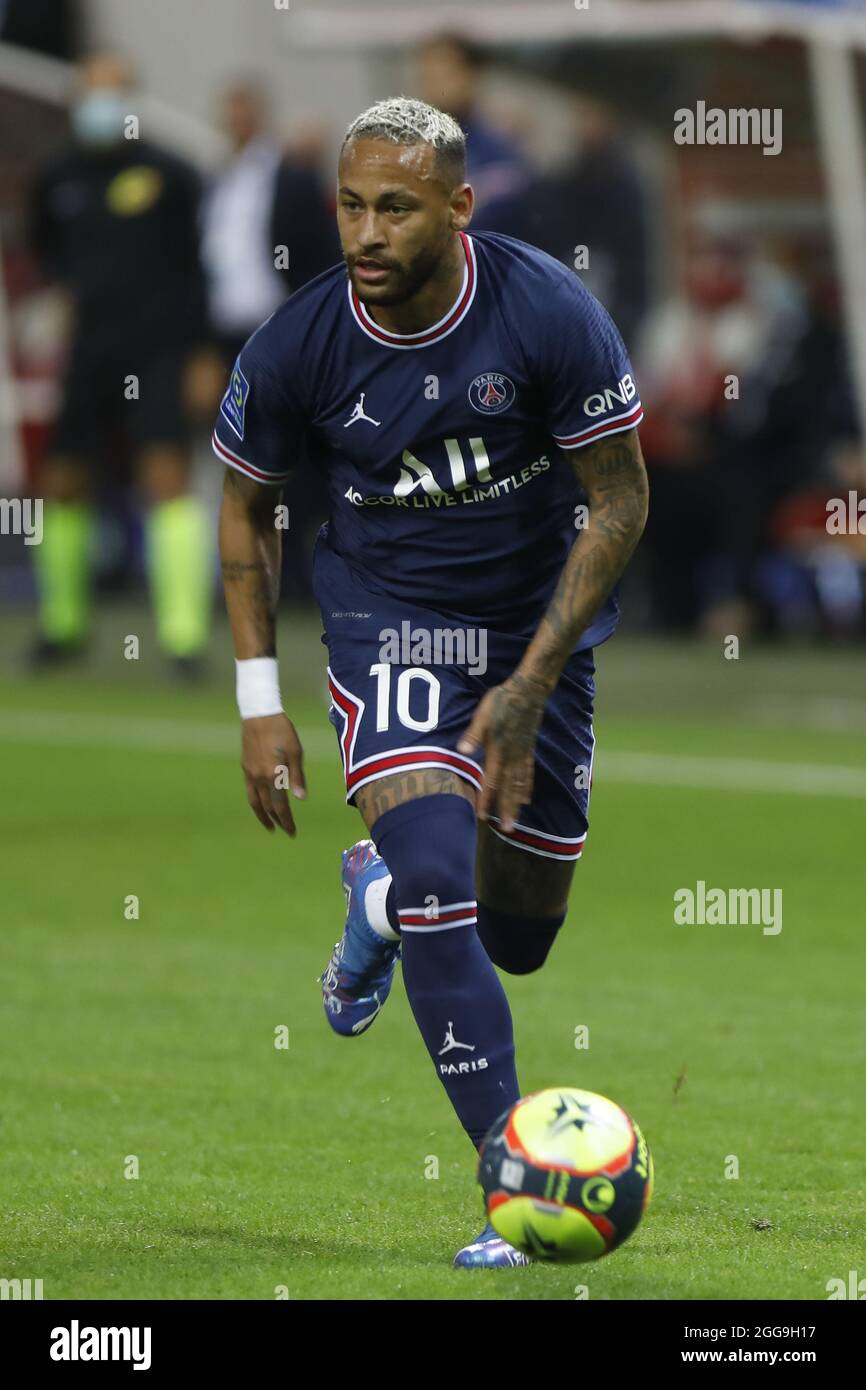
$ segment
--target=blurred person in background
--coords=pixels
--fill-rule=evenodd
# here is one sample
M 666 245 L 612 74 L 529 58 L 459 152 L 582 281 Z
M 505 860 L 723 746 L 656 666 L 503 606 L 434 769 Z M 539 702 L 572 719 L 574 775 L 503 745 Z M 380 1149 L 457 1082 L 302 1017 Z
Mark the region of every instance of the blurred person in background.
M 860 437 L 837 438 L 826 453 L 821 476 L 793 491 L 775 508 L 772 518 L 771 547 L 759 562 L 757 580 L 763 597 L 771 611 L 776 631 L 786 635 L 791 633 L 856 638 L 866 633 L 866 450 Z
M 70 60 L 79 53 L 80 19 L 80 5 L 78 0 L 0 0 L 0 41 L 46 54 L 61 59 Z
M 457 33 L 441 33 L 424 40 L 416 53 L 420 99 L 454 116 L 466 134 L 467 178 L 475 190 L 476 204 L 473 225 L 478 229 L 522 238 L 528 235 L 526 201 L 532 182 L 530 168 L 519 146 L 506 131 L 493 125 L 479 110 L 481 87 L 486 61 L 480 45 Z
M 135 85 L 131 66 L 119 53 L 91 54 L 81 65 L 71 110 L 74 141 L 38 175 L 32 204 L 32 241 L 45 273 L 67 289 L 71 312 L 71 330 L 61 404 L 40 481 L 44 502 L 44 541 L 34 552 L 39 595 L 39 639 L 34 654 L 36 665 L 55 664 L 80 652 L 89 629 L 93 518 L 92 505 L 106 462 L 115 473 L 124 442 L 134 462 L 136 482 L 147 505 L 147 559 L 159 643 L 180 675 L 196 674 L 208 633 L 211 586 L 209 527 L 204 505 L 189 492 L 190 456 L 182 386 L 186 358 L 205 333 L 204 288 L 198 252 L 199 183 L 191 167 L 145 138 L 134 138 Z
M 580 94 L 572 100 L 574 150 L 565 164 L 539 179 L 532 196 L 527 239 L 578 272 L 586 287 L 608 307 L 627 345 L 633 344 L 648 303 L 648 240 L 646 198 L 640 174 L 628 152 L 612 108 L 599 101 Z M 586 266 L 575 265 L 578 248 L 587 250 Z
M 646 453 L 653 480 L 653 506 L 645 537 L 654 620 L 664 628 L 689 629 L 698 625 L 709 634 L 748 630 L 759 618 L 754 572 L 768 540 L 773 510 L 781 499 L 819 469 L 831 426 L 824 407 L 832 398 L 831 382 L 841 345 L 813 313 L 809 298 L 795 276 L 737 240 L 695 233 L 688 247 L 682 288 L 647 317 L 638 353 L 649 406 L 644 427 Z
M 839 460 L 860 457 L 849 445 L 860 433 L 830 246 L 825 241 L 783 240 L 753 255 L 750 274 L 768 326 L 761 358 L 742 380 L 739 404 L 726 414 L 728 446 L 746 505 L 742 509 L 740 548 L 743 587 L 765 628 L 783 633 L 797 627 L 797 600 L 792 590 L 790 604 L 783 592 L 767 581 L 786 518 L 801 498 L 832 488 Z M 818 593 L 818 622 L 806 621 L 804 631 L 820 626 L 842 631 L 848 620 L 832 617 L 832 584 L 826 588 L 828 607 Z M 819 573 L 843 574 L 846 564 L 842 550 L 834 545 Z
M 272 131 L 266 95 L 257 82 L 236 80 L 224 89 L 219 103 L 220 124 L 229 139 L 230 155 L 206 188 L 202 209 L 202 256 L 206 277 L 211 351 L 197 355 L 189 380 L 196 418 L 211 421 L 223 392 L 225 379 L 247 339 L 290 294 L 342 259 L 334 216 L 318 173 L 325 147 L 325 131 L 311 118 L 296 128 L 292 141 L 282 144 Z M 314 537 L 327 512 L 327 494 L 322 478 L 315 469 L 298 469 L 286 488 L 284 499 L 291 517 L 295 544 L 284 551 L 283 593 L 295 599 L 312 597 L 310 578 Z
M 256 83 L 238 81 L 224 89 L 220 103 L 221 124 L 230 142 L 230 156 L 206 189 L 202 211 L 202 257 L 207 278 L 209 318 L 214 339 L 224 358 L 222 375 L 230 367 L 247 338 L 289 294 L 341 259 L 332 213 L 314 168 L 284 151 L 270 130 L 265 95 Z
M 759 566 L 758 582 L 776 631 L 818 633 L 842 638 L 866 635 L 866 449 L 852 375 L 850 354 L 842 322 L 842 304 L 832 245 L 823 238 L 818 242 L 803 242 L 789 249 L 788 259 L 807 286 L 811 323 L 801 348 L 804 364 L 801 379 L 792 382 L 790 393 L 794 430 L 807 447 L 814 467 L 800 472 L 789 492 L 774 509 L 771 540 L 774 546 Z M 838 513 L 840 506 L 846 519 L 840 526 Z

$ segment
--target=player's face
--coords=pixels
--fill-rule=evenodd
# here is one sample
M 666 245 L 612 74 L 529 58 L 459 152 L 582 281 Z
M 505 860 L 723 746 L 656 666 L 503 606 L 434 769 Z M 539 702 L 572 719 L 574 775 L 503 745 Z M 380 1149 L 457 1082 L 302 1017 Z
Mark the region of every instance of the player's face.
M 111 90 L 121 92 L 130 90 L 134 84 L 133 74 L 130 66 L 121 55 L 108 52 L 93 55 L 83 61 L 79 71 L 78 89 L 82 92 Z
M 358 297 L 367 304 L 392 305 L 409 301 L 435 276 L 455 231 L 468 225 L 473 199 L 468 184 L 449 188 L 436 165 L 435 152 L 429 145 L 402 146 L 389 141 L 359 139 L 351 142 L 342 155 L 339 172 L 338 227 L 348 273 Z

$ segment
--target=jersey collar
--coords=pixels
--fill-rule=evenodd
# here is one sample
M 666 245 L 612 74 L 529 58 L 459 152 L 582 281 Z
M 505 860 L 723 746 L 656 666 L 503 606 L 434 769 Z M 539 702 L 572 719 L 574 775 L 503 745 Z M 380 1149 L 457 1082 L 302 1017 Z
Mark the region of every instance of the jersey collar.
M 425 347 L 444 338 L 458 327 L 468 312 L 474 298 L 477 284 L 477 270 L 474 246 L 471 239 L 466 233 L 459 232 L 465 255 L 465 265 L 461 288 L 455 301 L 444 317 L 431 327 L 414 334 L 396 334 L 382 328 L 374 320 L 356 294 L 350 280 L 348 284 L 349 305 L 356 322 L 368 337 L 381 344 L 403 350 L 407 350 Z

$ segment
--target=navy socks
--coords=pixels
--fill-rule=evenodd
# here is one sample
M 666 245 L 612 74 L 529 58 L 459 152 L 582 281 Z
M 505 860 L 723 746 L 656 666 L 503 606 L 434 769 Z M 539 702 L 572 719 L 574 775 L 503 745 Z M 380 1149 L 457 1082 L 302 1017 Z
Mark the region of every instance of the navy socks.
M 510 1010 L 504 990 L 476 931 L 475 874 L 476 821 L 474 811 L 468 800 L 456 794 L 424 796 L 388 811 L 376 821 L 370 833 L 393 878 L 387 905 L 395 904 L 401 938 L 403 977 L 410 1006 L 437 1072 L 466 1133 L 477 1148 L 495 1119 L 519 1098 Z
M 486 952 L 495 965 L 509 974 L 526 974 L 534 972 L 543 965 L 559 930 L 565 921 L 565 912 L 555 917 L 536 918 L 506 914 L 480 903 L 477 914 L 477 932 Z

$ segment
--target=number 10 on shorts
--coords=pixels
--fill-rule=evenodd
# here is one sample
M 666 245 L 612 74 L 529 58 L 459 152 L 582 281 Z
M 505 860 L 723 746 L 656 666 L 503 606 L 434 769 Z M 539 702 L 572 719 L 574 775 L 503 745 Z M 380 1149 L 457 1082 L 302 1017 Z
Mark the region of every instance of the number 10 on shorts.
M 431 672 L 423 669 L 411 668 L 402 671 L 393 683 L 396 693 L 396 717 L 403 726 L 418 732 L 427 732 L 437 726 L 439 716 L 440 682 Z M 380 662 L 371 666 L 369 674 L 377 680 L 376 705 L 376 732 L 384 732 L 390 729 L 393 667 L 390 663 Z M 422 719 L 415 718 L 410 711 L 410 699 L 413 680 L 427 687 L 427 716 Z M 416 708 L 420 701 L 420 691 L 416 695 Z

